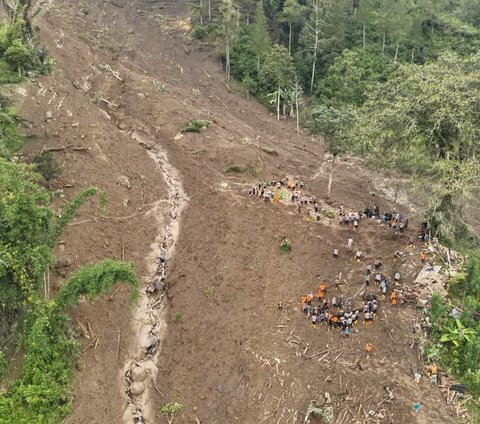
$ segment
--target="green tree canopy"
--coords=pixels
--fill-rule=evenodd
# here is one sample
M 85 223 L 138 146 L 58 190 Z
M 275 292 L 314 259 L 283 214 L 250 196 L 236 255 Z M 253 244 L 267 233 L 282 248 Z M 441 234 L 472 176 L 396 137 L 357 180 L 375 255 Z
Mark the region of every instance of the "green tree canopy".
M 283 46 L 276 44 L 267 56 L 260 70 L 259 79 L 263 92 L 270 93 L 279 88 L 283 90 L 288 87 L 289 83 L 295 78 L 295 71 L 292 58 L 287 49 Z
M 480 54 L 465 58 L 461 58 L 452 53 L 447 53 L 434 62 L 422 66 L 416 65 L 402 65 L 391 79 L 373 90 L 360 113 L 354 132 L 360 143 L 359 147 L 365 153 L 371 155 L 380 166 L 399 169 L 409 173 L 414 177 L 419 177 L 423 187 L 428 184 L 433 211 L 444 209 L 457 209 L 457 216 L 461 217 L 461 208 L 478 187 L 480 143 L 480 76 L 478 72 L 480 68 Z
M 272 42 L 268 30 L 268 24 L 262 6 L 262 2 L 258 2 L 255 10 L 254 21 L 253 25 L 250 26 L 249 33 L 249 39 L 250 41 L 249 46 L 256 58 L 257 62 L 257 69 L 259 71 L 261 62 L 265 55 L 271 50 Z

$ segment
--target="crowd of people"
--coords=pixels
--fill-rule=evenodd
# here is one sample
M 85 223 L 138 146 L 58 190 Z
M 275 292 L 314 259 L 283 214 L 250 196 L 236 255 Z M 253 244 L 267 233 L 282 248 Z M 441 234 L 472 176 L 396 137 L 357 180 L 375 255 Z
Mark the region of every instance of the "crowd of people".
M 312 326 L 325 325 L 328 329 L 339 328 L 345 335 L 349 335 L 352 328 L 361 321 L 366 325 L 372 324 L 379 308 L 377 294 L 390 301 L 392 306 L 405 304 L 401 294 L 390 288 L 390 283 L 386 275 L 382 272 L 383 266 L 382 258 L 378 256 L 372 262 L 365 265 L 362 289 L 366 290 L 361 297 L 364 303 L 353 307 L 352 297 L 345 302 L 338 295 L 327 299 L 326 295 L 327 289 L 325 283 L 321 283 L 316 293 L 311 292 L 302 297 L 302 310 L 310 321 Z M 298 213 L 304 211 L 306 215 L 315 217 L 319 222 L 321 212 L 319 204 L 315 197 L 307 193 L 305 184 L 301 179 L 285 176 L 285 178 L 259 181 L 248 190 L 248 195 L 260 198 L 267 202 L 275 203 L 283 202 L 298 205 Z M 337 209 L 339 225 L 343 227 L 350 226 L 356 233 L 362 221 L 368 220 L 372 222 L 383 223 L 394 230 L 403 233 L 407 230 L 409 224 L 408 219 L 402 214 L 394 210 L 388 211 L 381 211 L 379 206 L 374 203 L 373 207 L 368 206 L 361 210 L 346 209 L 343 205 Z M 347 251 L 353 254 L 352 260 L 359 262 L 363 261 L 366 255 L 360 248 L 354 248 L 354 242 L 352 234 L 346 242 Z M 332 289 L 337 289 L 342 285 L 341 274 L 333 279 Z M 393 283 L 398 285 L 401 281 L 401 274 L 397 269 L 392 276 Z M 396 251 L 394 255 L 394 263 L 401 263 L 404 253 Z M 422 241 L 427 237 L 427 226 L 422 222 Z M 423 264 L 428 261 L 428 256 L 422 252 L 420 258 Z M 332 255 L 336 260 L 339 256 L 339 249 L 335 248 Z
M 303 211 L 306 216 L 313 217 L 319 222 L 321 218 L 319 204 L 313 196 L 309 195 L 306 191 L 304 181 L 286 176 L 281 179 L 276 179 L 259 181 L 248 190 L 248 195 L 260 198 L 267 202 L 277 204 L 281 201 L 288 201 L 298 206 L 297 210 L 299 214 Z
M 402 214 L 395 211 L 387 211 L 382 214 L 378 205 L 374 205 L 373 208 L 367 207 L 360 211 L 346 210 L 344 206 L 340 206 L 338 211 L 339 225 L 343 226 L 348 225 L 353 225 L 354 229 L 357 229 L 361 220 L 366 218 L 374 221 L 376 220 L 386 224 L 393 229 L 397 230 L 398 229 L 400 233 L 404 233 L 408 226 L 408 218 L 404 217 Z
M 325 325 L 329 330 L 337 328 L 341 330 L 344 335 L 349 336 L 352 328 L 360 322 L 360 318 L 363 313 L 363 324 L 368 325 L 372 323 L 377 313 L 379 305 L 376 294 L 368 294 L 368 296 L 363 295 L 363 306 L 360 308 L 352 308 L 352 300 L 350 299 L 344 304 L 342 298 L 334 296 L 328 301 L 326 297 L 326 287 L 325 283 L 321 283 L 316 295 L 312 292 L 302 297 L 302 308 L 303 312 L 310 321 L 313 329 L 319 324 L 320 326 Z

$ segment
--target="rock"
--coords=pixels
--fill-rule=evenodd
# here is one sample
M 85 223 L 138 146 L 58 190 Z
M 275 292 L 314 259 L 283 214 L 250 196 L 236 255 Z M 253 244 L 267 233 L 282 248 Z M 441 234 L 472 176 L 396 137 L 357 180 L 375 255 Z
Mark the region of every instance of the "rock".
M 71 110 L 67 110 L 66 113 L 68 117 L 72 117 L 73 116 L 73 112 Z
M 121 130 L 125 130 L 127 129 L 127 125 L 123 122 L 119 122 L 117 125 L 117 128 Z
M 67 268 L 71 266 L 72 263 L 70 259 L 68 258 L 64 258 L 62 259 L 58 259 L 54 266 L 55 269 Z
M 121 175 L 123 176 L 118 177 L 117 181 L 119 185 L 129 190 L 131 187 L 130 181 L 129 181 L 128 177 Z
M 51 120 L 53 117 L 53 113 L 51 111 L 47 111 L 46 114 L 46 120 Z
M 76 123 L 72 123 L 71 126 L 75 128 L 79 126 L 79 122 L 74 122 Z
M 141 367 L 137 367 L 133 369 L 131 373 L 131 377 L 134 382 L 141 382 L 145 380 L 147 376 L 147 372 L 145 368 Z
M 137 96 L 138 99 L 145 99 L 146 95 L 143 93 L 138 93 Z
M 130 198 L 129 200 L 128 198 L 123 201 L 123 206 L 124 208 L 128 208 L 131 204 Z
M 133 382 L 130 387 L 130 393 L 133 395 L 137 396 L 142 394 L 145 390 L 145 385 L 141 382 Z

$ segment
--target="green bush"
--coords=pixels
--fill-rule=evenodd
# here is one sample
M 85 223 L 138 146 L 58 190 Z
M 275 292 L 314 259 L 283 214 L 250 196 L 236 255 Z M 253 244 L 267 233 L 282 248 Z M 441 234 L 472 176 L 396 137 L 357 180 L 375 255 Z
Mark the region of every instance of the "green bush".
M 472 256 L 467 260 L 466 271 L 467 275 L 465 281 L 465 285 L 464 289 L 466 294 L 471 296 L 480 297 L 480 260 L 478 256 Z
M 73 336 L 67 317 L 54 301 L 45 301 L 38 304 L 35 310 L 31 312 L 28 321 L 24 345 L 26 351 L 25 358 L 20 374 L 8 388 L 6 395 L 0 397 L 0 423 L 18 423 L 22 424 L 37 423 L 59 423 L 71 412 L 72 388 L 72 382 L 71 361 L 79 354 L 79 347 Z
M 176 415 L 183 409 L 183 405 L 181 403 L 175 402 L 171 402 L 162 406 L 161 411 L 160 409 L 161 414 L 165 416 L 169 424 L 172 423 Z
M 36 166 L 36 171 L 48 182 L 57 177 L 61 174 L 61 168 L 58 164 L 50 151 L 43 151 L 32 160 Z
M 183 318 L 180 312 L 174 312 L 172 315 L 172 320 L 173 322 L 179 324 L 177 323 L 182 323 Z
M 245 166 L 235 165 L 233 165 L 229 167 L 223 172 L 228 173 L 242 173 L 246 172 L 248 168 Z
M 13 71 L 10 67 L 5 61 L 0 59 L 0 84 L 8 84 L 17 83 L 23 81 L 24 78 L 21 76 L 19 76 L 17 70 Z
M 139 290 L 139 282 L 135 274 L 132 264 L 113 260 L 106 260 L 102 262 L 85 266 L 73 274 L 63 286 L 60 290 L 57 296 L 57 302 L 63 307 L 70 307 L 78 304 L 79 297 L 84 295 L 90 300 L 92 300 L 101 294 L 106 294 L 118 282 L 124 282 L 131 286 L 131 298 L 133 302 L 138 298 Z
M 321 211 L 324 216 L 331 219 L 335 218 L 335 212 L 329 209 L 327 209 L 323 208 Z
M 477 372 L 472 372 L 470 371 L 466 373 L 463 379 L 463 380 L 467 387 L 470 392 L 476 394 L 477 398 L 479 396 L 480 392 L 480 370 L 475 371 Z
M 184 133 L 191 132 L 195 133 L 199 133 L 202 129 L 208 128 L 210 124 L 210 121 L 206 120 L 193 120 L 188 122 L 181 132 Z
M 279 248 L 281 253 L 287 253 L 291 252 L 292 248 L 292 246 L 291 241 L 284 237 L 280 243 L 280 244 Z
M 3 378 L 4 378 L 8 371 L 9 365 L 8 366 L 8 361 L 3 351 L 1 349 L 0 352 L 0 382 L 1 382 Z
M 207 29 L 203 26 L 194 26 L 192 30 L 192 37 L 196 39 L 201 40 L 205 39 L 208 35 Z
M 17 39 L 7 48 L 4 54 L 3 58 L 8 65 L 14 70 L 20 70 L 25 71 L 29 70 L 33 68 L 33 63 L 32 56 L 33 58 L 32 50 L 27 46 L 21 40 Z
M 25 139 L 18 129 L 19 120 L 17 116 L 15 108 L 9 106 L 8 101 L 2 98 L 0 108 L 0 156 L 9 159 L 23 146 Z M 2 68 L 0 62 L 0 76 L 2 73 Z

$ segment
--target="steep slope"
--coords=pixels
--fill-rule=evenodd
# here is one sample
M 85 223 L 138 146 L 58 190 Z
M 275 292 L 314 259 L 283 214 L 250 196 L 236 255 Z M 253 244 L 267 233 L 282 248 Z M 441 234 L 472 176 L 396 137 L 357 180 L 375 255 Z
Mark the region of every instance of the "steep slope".
M 33 123 L 32 134 L 37 135 L 24 152 L 29 155 L 44 147 L 52 149 L 65 170 L 55 188 L 63 188 L 66 198 L 85 185 L 96 185 L 106 192 L 109 202 L 106 218 L 91 204 L 70 227 L 57 254 L 73 259 L 73 267 L 106 257 L 121 257 L 133 261 L 146 286 L 158 269 L 159 242 L 167 240 L 172 249 L 166 266 L 167 294 L 162 307 L 150 315 L 152 300 L 145 296 L 136 309 L 129 307 L 124 289 L 94 306 L 84 303 L 72 313 L 84 338 L 85 352 L 78 367 L 73 413 L 67 423 L 126 423 L 141 415 L 148 422 L 164 422 L 159 409 L 167 402 L 177 401 L 185 405 L 176 422 L 229 423 L 302 423 L 308 403 L 329 393 L 337 422 L 440 423 L 454 422 L 438 388 L 424 381 L 419 386 L 412 383 L 412 367 L 419 366 L 411 330 L 415 317 L 414 310 L 392 308 L 383 300 L 379 316 L 371 326 L 361 327 L 347 339 L 337 332 L 310 328 L 298 305 L 301 295 L 316 288 L 321 278 L 331 283 L 340 271 L 348 282 L 337 292 L 343 297 L 353 296 L 362 286 L 363 264 L 354 263 L 344 246 L 351 231 L 324 217 L 320 223 L 304 221 L 293 207 L 269 204 L 247 196 L 246 191 L 256 180 L 295 174 L 304 179 L 310 190 L 325 206 L 344 204 L 357 210 L 373 203 L 410 213 L 406 208 L 383 199 L 373 184 L 373 175 L 357 161 L 341 161 L 330 200 L 324 197 L 327 179 L 322 148 L 305 135 L 296 136 L 292 122 L 278 121 L 253 100 L 247 100 L 234 83 L 225 84 L 218 62 L 207 48 L 189 40 L 186 4 L 120 0 L 91 2 L 61 1 L 47 2 L 37 20 L 43 39 L 57 63 L 54 73 L 32 84 L 24 95 L 22 114 Z M 403 249 L 411 233 L 398 240 L 385 227 L 363 222 L 353 239 L 369 258 L 384 256 L 387 276 L 393 272 L 393 251 Z M 153 378 L 144 379 L 147 390 L 128 407 L 124 373 L 144 357 L 146 336 L 152 328 L 161 345 L 149 365 Z M 190 119 L 209 119 L 213 124 L 199 134 L 177 135 Z M 278 244 L 283 235 L 292 240 L 293 248 L 291 255 L 279 255 Z M 223 171 L 234 165 L 246 166 L 256 174 L 227 174 Z M 408 279 L 420 268 L 416 253 L 409 258 Z M 374 352 L 367 356 L 362 347 L 368 342 L 373 344 Z M 333 248 L 339 248 L 342 256 L 336 261 L 331 255 Z M 177 197 L 183 202 L 180 216 L 174 207 Z M 167 233 L 178 220 L 180 225 L 173 237 Z M 421 401 L 424 407 L 414 415 L 413 404 Z M 274 148 L 278 155 L 269 155 L 262 147 Z M 53 285 L 63 282 L 59 275 Z M 54 117 L 45 119 L 48 110 Z M 395 394 L 392 400 L 386 387 Z

